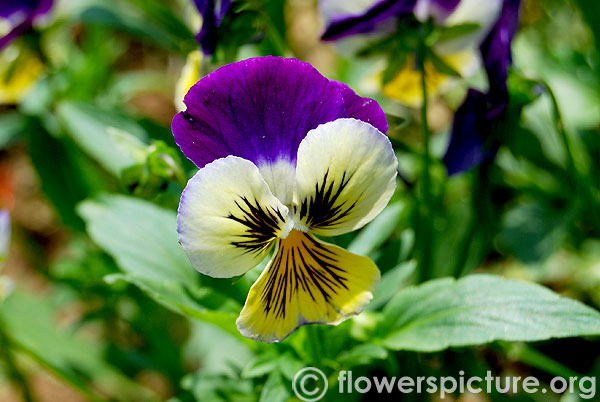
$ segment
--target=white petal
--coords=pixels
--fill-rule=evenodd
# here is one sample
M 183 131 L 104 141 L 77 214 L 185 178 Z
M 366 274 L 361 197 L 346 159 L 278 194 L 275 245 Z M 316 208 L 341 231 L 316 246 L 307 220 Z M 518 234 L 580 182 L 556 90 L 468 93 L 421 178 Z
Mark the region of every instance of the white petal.
M 291 229 L 287 223 L 288 209 L 271 192 L 256 166 L 252 162 L 238 157 L 229 156 L 210 163 L 200 170 L 188 183 L 182 195 L 178 213 L 178 224 L 179 240 L 195 268 L 202 273 L 214 277 L 230 277 L 243 274 L 263 260 L 272 247 L 277 237 L 285 237 Z
M 390 142 L 386 136 L 368 123 L 354 119 L 339 119 L 319 126 L 309 132 L 299 147 L 298 154 L 293 208 L 296 221 L 300 222 L 299 228 L 307 228 L 315 233 L 329 236 L 343 234 L 362 227 L 380 213 L 394 193 L 396 181 L 397 161 Z

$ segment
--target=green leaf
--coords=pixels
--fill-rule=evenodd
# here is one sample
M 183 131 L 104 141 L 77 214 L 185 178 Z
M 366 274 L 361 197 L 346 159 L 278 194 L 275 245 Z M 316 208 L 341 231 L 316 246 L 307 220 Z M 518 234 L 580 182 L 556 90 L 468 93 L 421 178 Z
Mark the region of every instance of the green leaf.
M 152 280 L 163 281 L 173 281 L 185 284 L 193 284 L 198 283 L 198 276 L 178 242 L 178 236 L 176 230 L 176 216 L 174 212 L 160 208 L 151 203 L 130 197 L 111 195 L 106 195 L 93 200 L 86 200 L 78 206 L 78 213 L 86 223 L 88 233 L 96 243 L 114 257 L 119 267 L 132 276 Z
M 404 262 L 384 273 L 374 292 L 372 300 L 367 307 L 370 310 L 374 310 L 382 306 L 401 290 L 401 287 L 405 282 L 414 272 L 416 268 L 416 261 L 413 260 Z
M 387 306 L 383 314 L 383 318 L 375 332 L 382 345 L 393 350 L 408 350 L 432 352 L 454 347 L 484 344 L 497 340 L 516 341 L 536 341 L 554 338 L 594 335 L 600 335 L 600 313 L 593 309 L 575 300 L 560 296 L 546 288 L 535 284 L 488 275 L 471 275 L 457 281 L 453 279 L 439 279 L 406 290 L 396 296 Z
M 25 129 L 27 124 L 27 118 L 24 116 L 16 112 L 10 112 L 0 115 L 0 149 L 4 148 L 13 141 L 15 137 L 22 133 Z
M 278 356 L 275 350 L 271 349 L 264 353 L 258 355 L 247 364 L 244 368 L 241 374 L 242 378 L 254 378 L 263 376 L 270 372 L 277 367 L 278 363 Z
M 125 274 L 108 275 L 105 280 L 112 283 L 118 280 L 123 280 L 138 287 L 163 306 L 179 314 L 211 323 L 250 345 L 251 341 L 241 336 L 235 325 L 235 321 L 240 308 L 239 303 L 212 288 L 200 286 L 200 277 L 191 265 L 185 253 L 179 244 L 176 229 L 176 216 L 174 212 L 161 208 L 149 202 L 125 196 L 106 195 L 94 200 L 89 200 L 79 204 L 78 211 L 85 221 L 88 233 L 95 242 L 112 256 Z M 234 290 L 229 286 L 230 294 Z
M 361 344 L 347 351 L 342 353 L 337 360 L 342 367 L 351 367 L 359 365 L 366 365 L 371 363 L 375 360 L 380 360 L 387 359 L 388 355 L 388 351 L 383 347 L 379 345 L 367 344 Z
M 448 64 L 440 57 L 431 50 L 428 55 L 429 58 L 433 64 L 437 71 L 444 74 L 452 77 L 456 77 L 460 78 L 461 74 Z
M 104 111 L 91 104 L 82 102 L 63 101 L 57 105 L 56 115 L 70 136 L 86 153 L 97 161 L 109 172 L 118 178 L 123 169 L 137 162 L 129 150 L 119 139 L 118 133 L 124 132 L 128 133 L 141 141 L 146 141 L 147 137 L 146 131 L 134 122 L 116 113 Z
M 540 202 L 528 201 L 517 205 L 506 213 L 502 220 L 502 226 L 496 238 L 497 247 L 501 253 L 513 255 L 524 262 L 530 263 L 542 260 L 551 255 L 563 242 L 567 234 L 568 224 L 574 219 L 576 211 L 572 208 L 564 208 L 560 210 Z
M 406 203 L 399 201 L 388 205 L 377 218 L 376 218 L 363 229 L 360 232 L 350 244 L 348 247 L 348 251 L 365 256 L 377 249 L 389 238 L 396 228 L 402 216 L 402 214 L 406 209 Z
M 37 120 L 30 119 L 26 129 L 30 156 L 39 177 L 44 194 L 48 197 L 56 209 L 62 222 L 79 230 L 83 228 L 83 223 L 75 212 L 75 206 L 84 199 L 102 190 L 104 177 L 100 175 L 101 171 L 68 139 L 56 139 L 41 126 Z
M 104 362 L 104 346 L 69 331 L 56 329 L 56 323 L 61 310 L 47 297 L 40 297 L 18 290 L 6 299 L 0 309 L 0 319 L 12 343 L 34 358 L 42 365 L 86 393 L 90 400 L 101 400 L 95 396 L 90 383 L 96 388 L 120 400 L 137 401 L 154 401 L 158 399 L 153 392 L 138 385 Z
M 443 26 L 438 28 L 439 36 L 438 41 L 446 41 L 451 40 L 465 36 L 475 32 L 480 28 L 480 25 L 476 23 L 465 23 L 461 24 L 447 26 Z
M 259 401 L 264 402 L 285 402 L 289 399 L 290 395 L 288 389 L 284 384 L 281 377 L 280 373 L 277 371 L 273 371 L 269 376 L 266 382 L 263 387 L 260 397 Z

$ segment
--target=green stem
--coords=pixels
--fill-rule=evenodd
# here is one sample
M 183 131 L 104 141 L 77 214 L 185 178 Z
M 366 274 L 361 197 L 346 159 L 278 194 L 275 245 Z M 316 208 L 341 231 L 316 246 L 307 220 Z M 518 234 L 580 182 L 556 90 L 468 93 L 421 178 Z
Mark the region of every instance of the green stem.
M 471 215 L 469 218 L 469 223 L 464 236 L 459 245 L 459 253 L 454 267 L 452 273 L 455 278 L 461 277 L 465 272 L 465 267 L 469 256 L 469 252 L 477 227 L 477 223 L 479 219 L 478 212 L 479 210 L 478 205 L 480 188 L 479 187 L 480 169 L 474 169 L 470 174 L 472 175 L 471 198 Z
M 598 215 L 596 208 L 598 201 L 593 191 L 593 185 L 586 183 L 586 179 L 576 166 L 574 158 L 567 133 L 556 97 L 549 85 L 545 84 L 546 90 L 549 95 L 551 100 L 558 133 L 563 144 L 567 158 L 567 168 L 569 173 L 574 180 L 573 187 L 589 204 L 590 217 L 595 224 L 596 228 L 600 228 L 600 218 Z
M 422 104 L 421 109 L 421 113 L 423 137 L 423 149 L 422 190 L 422 205 L 420 209 L 420 224 L 421 230 L 420 243 L 421 253 L 420 257 L 419 282 L 422 282 L 431 278 L 432 272 L 433 250 L 432 203 L 431 185 L 430 164 L 430 131 L 428 125 L 427 113 L 428 99 L 426 83 L 425 58 L 426 58 L 426 47 L 423 38 L 420 43 L 417 56 L 419 69 L 421 74 Z
M 21 390 L 23 398 L 25 402 L 34 402 L 34 398 L 32 394 L 27 380 L 25 376 L 18 367 L 13 356 L 12 345 L 5 333 L 2 321 L 0 319 L 0 352 L 1 350 L 11 379 L 18 385 Z

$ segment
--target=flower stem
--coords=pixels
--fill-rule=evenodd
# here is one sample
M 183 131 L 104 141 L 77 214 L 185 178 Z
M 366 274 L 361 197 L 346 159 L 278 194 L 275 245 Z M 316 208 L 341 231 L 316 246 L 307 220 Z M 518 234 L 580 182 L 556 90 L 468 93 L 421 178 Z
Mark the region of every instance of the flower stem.
M 567 159 L 567 169 L 574 181 L 573 186 L 575 191 L 579 192 L 580 196 L 584 198 L 589 205 L 590 218 L 591 218 L 595 225 L 596 229 L 600 228 L 600 217 L 597 212 L 596 207 L 598 201 L 593 191 L 593 184 L 587 183 L 587 179 L 577 168 L 570 144 L 567 132 L 565 127 L 557 100 L 554 93 L 548 84 L 545 84 L 546 90 L 552 103 L 554 118 L 556 122 L 556 127 L 564 147 Z
M 420 210 L 420 226 L 421 230 L 420 243 L 420 247 L 421 253 L 420 258 L 419 283 L 431 278 L 432 273 L 433 249 L 432 203 L 430 165 L 430 131 L 428 125 L 427 113 L 428 100 L 426 82 L 425 60 L 426 58 L 426 46 L 423 37 L 420 42 L 417 54 L 418 65 L 421 75 L 422 103 L 421 110 L 421 114 L 423 138 L 423 161 L 421 194 L 422 200 L 422 204 Z

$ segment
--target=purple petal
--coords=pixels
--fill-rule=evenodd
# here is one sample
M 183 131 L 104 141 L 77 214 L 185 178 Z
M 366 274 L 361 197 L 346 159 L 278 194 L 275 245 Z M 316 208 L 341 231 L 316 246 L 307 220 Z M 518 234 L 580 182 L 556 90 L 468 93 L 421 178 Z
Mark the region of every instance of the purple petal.
M 498 115 L 504 108 L 508 101 L 508 91 L 506 82 L 508 74 L 508 69 L 512 62 L 511 43 L 519 25 L 519 12 L 520 0 L 504 0 L 502 11 L 500 17 L 480 47 L 490 86 L 488 100 L 492 107 L 490 111 L 493 115 Z
M 22 12 L 28 14 L 32 13 L 36 6 L 39 1 L 31 0 L 3 0 L 0 3 L 0 17 L 4 18 L 8 18 L 17 13 Z
M 11 31 L 6 35 L 0 39 L 0 51 L 18 37 L 24 34 L 32 28 L 34 20 L 44 15 L 50 10 L 53 4 L 54 0 L 2 0 L 0 7 L 0 18 L 9 18 L 15 15 L 22 18 L 16 25 L 12 27 Z
M 184 100 L 187 110 L 176 115 L 172 127 L 175 139 L 184 154 L 199 167 L 222 157 L 233 155 L 247 159 L 260 166 L 267 163 L 274 164 L 281 159 L 295 164 L 298 145 L 310 130 L 321 124 L 345 117 L 353 117 L 370 123 L 383 132 L 388 127 L 383 112 L 376 102 L 360 97 L 344 84 L 327 79 L 309 64 L 298 60 L 267 56 L 250 59 L 227 65 L 206 76 L 190 89 Z
M 9 45 L 13 41 L 20 36 L 24 34 L 32 28 L 32 21 L 29 19 L 27 19 L 21 23 L 17 25 L 7 34 L 0 39 L 0 50 Z
M 354 92 L 348 85 L 337 81 L 333 81 L 338 87 L 343 97 L 344 104 L 346 109 L 346 117 L 351 117 L 369 123 L 383 133 L 387 133 L 388 127 L 386 116 L 383 110 L 375 100 L 369 98 L 361 97 Z
M 380 0 L 362 14 L 351 14 L 334 17 L 328 25 L 325 32 L 322 36 L 322 40 L 336 40 L 351 35 L 363 33 L 369 33 L 375 31 L 379 24 L 393 17 L 400 17 L 408 15 L 412 13 L 417 0 Z
M 199 12 L 202 16 L 202 27 L 200 32 L 196 36 L 197 41 L 201 46 L 204 53 L 208 55 L 213 54 L 216 48 L 217 38 L 217 30 L 226 14 L 231 4 L 231 0 L 223 0 L 219 1 L 211 0 L 193 0 Z
M 449 176 L 467 170 L 479 164 L 485 159 L 486 155 L 483 144 L 483 139 L 488 136 L 490 127 L 489 123 L 486 119 L 487 105 L 486 95 L 478 90 L 470 89 L 464 102 L 456 112 L 452 130 L 451 139 L 443 161 L 447 168 Z

